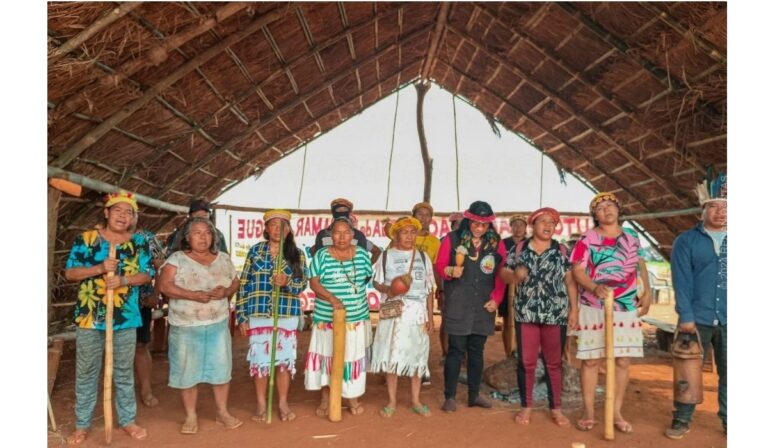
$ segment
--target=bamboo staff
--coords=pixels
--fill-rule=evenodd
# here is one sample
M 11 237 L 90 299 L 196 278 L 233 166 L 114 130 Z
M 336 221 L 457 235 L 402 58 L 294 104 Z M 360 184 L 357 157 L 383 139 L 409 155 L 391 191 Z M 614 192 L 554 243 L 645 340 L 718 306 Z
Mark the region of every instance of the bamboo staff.
M 605 336 L 606 358 L 606 376 L 605 399 L 605 432 L 604 436 L 606 440 L 614 441 L 614 411 L 615 389 L 615 364 L 613 328 L 614 320 L 614 309 L 613 311 L 614 295 L 613 290 L 609 289 L 608 295 L 604 302 L 605 318 Z
M 275 361 L 277 348 L 278 322 L 280 294 L 280 288 L 273 284 L 272 293 L 272 304 L 273 326 L 270 363 L 268 399 L 266 423 L 271 425 L 272 411 L 272 407 L 275 383 Z M 277 259 L 273 271 L 273 281 L 276 276 L 282 273 L 284 233 L 285 220 L 280 219 L 280 229 L 279 250 Z
M 333 351 L 330 381 L 329 406 L 329 420 L 332 422 L 339 422 L 342 418 L 341 400 L 342 384 L 344 372 L 345 350 L 346 326 L 346 309 L 333 309 Z
M 106 295 L 106 312 L 105 353 L 104 391 L 103 395 L 104 420 L 106 443 L 110 446 L 112 439 L 113 420 L 112 407 L 112 389 L 113 367 L 113 323 L 114 301 L 114 290 L 111 288 L 107 288 Z M 112 259 L 116 258 L 116 244 L 110 244 L 108 257 Z M 115 274 L 112 270 L 106 274 L 107 282 L 113 278 Z

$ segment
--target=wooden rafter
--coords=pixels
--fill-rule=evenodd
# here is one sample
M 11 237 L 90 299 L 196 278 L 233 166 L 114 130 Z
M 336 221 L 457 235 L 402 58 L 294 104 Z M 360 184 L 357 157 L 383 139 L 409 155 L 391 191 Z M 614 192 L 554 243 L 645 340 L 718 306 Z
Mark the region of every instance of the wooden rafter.
M 699 35 L 693 30 L 687 29 L 682 25 L 671 15 L 649 2 L 642 2 L 640 5 L 655 15 L 682 37 L 692 43 L 695 47 L 704 49 L 707 55 L 716 62 L 723 65 L 727 64 L 726 56 L 713 44 L 703 37 Z
M 671 188 L 665 180 L 655 173 L 633 155 L 619 142 L 607 133 L 601 126 L 578 111 L 567 101 L 541 83 L 535 80 L 527 73 L 513 64 L 513 60 L 505 60 L 497 55 L 483 43 L 462 31 L 448 24 L 448 30 L 470 42 L 485 53 L 497 63 L 503 65 L 517 76 L 524 80 L 543 95 L 550 98 L 556 104 L 578 120 L 592 132 L 611 145 L 625 158 L 636 165 L 638 169 L 648 176 L 656 180 L 660 186 L 673 195 L 678 201 L 687 206 L 690 201 L 685 201 L 683 193 Z
M 438 56 L 438 59 L 446 65 L 450 71 L 451 70 L 461 77 L 465 78 L 477 88 L 482 90 L 499 101 L 503 103 L 517 114 L 525 118 L 543 129 L 548 129 L 547 124 L 542 122 L 534 116 L 529 116 L 523 111 L 519 109 L 507 99 L 487 88 L 484 83 L 456 66 L 452 66 L 446 61 L 442 59 Z M 592 158 L 579 149 L 579 148 L 568 143 L 562 138 L 550 132 L 550 136 L 560 144 L 566 146 L 584 159 L 587 164 L 618 185 L 623 188 L 627 195 L 643 207 L 647 211 L 652 211 L 651 207 L 644 201 L 638 197 L 625 185 L 621 178 L 608 172 L 591 162 Z M 677 231 L 669 223 L 663 221 L 666 228 L 674 234 Z
M 555 4 L 561 8 L 579 22 L 584 24 L 586 28 L 602 40 L 632 60 L 639 64 L 641 68 L 651 75 L 655 79 L 664 86 L 674 91 L 687 91 L 691 89 L 666 70 L 658 66 L 643 57 L 637 52 L 632 50 L 627 44 L 577 9 L 577 8 L 568 2 L 556 2 Z M 717 115 L 720 113 L 709 104 L 703 105 L 700 103 L 696 103 L 696 107 L 703 107 L 705 111 L 711 115 Z
M 606 126 L 610 123 L 624 116 L 630 118 L 635 124 L 648 131 L 645 136 L 653 136 L 662 142 L 668 147 L 672 147 L 678 154 L 703 173 L 705 168 L 699 163 L 694 155 L 688 154 L 681 148 L 676 147 L 670 140 L 653 128 L 649 128 L 645 123 L 631 107 L 623 102 L 616 95 L 611 95 L 597 84 L 588 79 L 581 73 L 540 45 L 525 31 L 521 29 L 511 28 L 510 31 L 536 50 L 547 59 L 567 73 L 571 78 L 554 91 L 559 92 L 576 80 L 587 86 L 603 101 L 618 109 L 621 113 L 603 122 L 600 126 Z M 473 5 L 483 11 L 497 23 L 502 24 L 495 16 L 475 2 Z M 567 121 L 571 121 L 575 117 L 571 116 Z M 566 124 L 560 123 L 556 127 Z
M 172 187 L 199 168 L 204 166 L 217 157 L 226 149 L 230 149 L 250 137 L 253 133 L 279 118 L 281 114 L 301 105 L 304 101 L 325 90 L 347 77 L 354 69 L 359 68 L 377 59 L 396 48 L 422 36 L 430 30 L 424 29 L 416 29 L 402 39 L 356 63 L 348 71 L 344 71 L 334 76 L 309 92 L 305 93 L 279 109 L 272 112 L 270 116 L 252 125 L 244 131 L 228 141 L 222 146 L 211 151 L 198 162 L 182 171 L 166 182 L 165 188 L 156 194 L 161 198 Z
M 216 12 L 211 14 L 201 22 L 179 32 L 163 40 L 143 53 L 142 57 L 130 59 L 123 64 L 117 67 L 111 72 L 107 72 L 83 86 L 63 101 L 59 101 L 56 111 L 61 115 L 65 115 L 79 109 L 86 101 L 82 93 L 95 84 L 100 88 L 112 85 L 119 85 L 120 81 L 128 79 L 134 74 L 145 67 L 158 65 L 167 59 L 168 54 L 199 35 L 211 29 L 222 21 L 238 12 L 245 7 L 242 3 L 230 3 L 219 8 Z
M 142 2 L 126 2 L 117 6 L 108 13 L 104 15 L 74 37 L 68 40 L 62 45 L 53 51 L 48 57 L 48 65 L 53 64 L 70 52 L 74 50 L 91 37 L 110 25 L 142 4 Z
M 342 109 L 359 101 L 359 98 L 369 95 L 374 92 L 378 93 L 378 85 L 371 87 L 342 103 L 335 105 L 328 110 L 318 114 L 319 118 L 300 129 L 297 133 L 302 134 L 310 130 L 314 127 L 320 127 L 319 122 L 336 114 Z M 264 152 L 273 146 L 281 146 L 289 141 L 290 135 L 275 143 L 266 145 L 259 150 L 254 156 L 244 161 L 229 172 L 236 173 L 247 166 L 253 164 L 256 160 L 262 156 Z M 409 72 L 422 62 L 417 60 L 404 67 L 400 67 L 397 72 L 382 80 L 380 84 L 388 84 L 396 80 L 399 74 Z M 213 184 L 198 193 L 198 196 L 206 197 L 214 191 L 218 184 Z M 325 134 L 320 132 L 320 134 L 304 141 L 300 144 L 295 145 L 294 149 L 300 147 Z M 379 96 L 379 100 L 385 96 Z M 360 114 L 363 110 L 358 111 Z
M 223 40 L 184 64 L 162 80 L 151 87 L 140 97 L 127 105 L 90 131 L 66 150 L 51 165 L 61 168 L 65 167 L 107 133 L 116 125 L 132 115 L 155 97 L 192 71 L 196 68 L 212 59 L 226 49 L 270 23 L 281 19 L 293 6 L 289 5 L 260 16 L 247 26 Z
M 354 33 L 359 31 L 370 25 L 376 21 L 386 18 L 402 10 L 400 7 L 399 9 L 386 11 L 385 13 L 378 15 L 363 23 L 356 25 L 329 38 L 324 42 L 317 46 L 313 46 L 306 52 L 296 57 L 287 63 L 287 67 L 294 68 L 310 57 L 318 58 L 320 53 L 344 38 L 349 33 Z M 237 104 L 245 100 L 255 93 L 261 92 L 261 88 L 276 79 L 284 73 L 283 68 L 281 67 L 275 70 L 262 81 L 257 84 L 251 86 L 234 96 L 234 100 L 228 102 L 200 122 L 200 126 L 206 126 L 214 121 L 217 115 L 232 105 Z M 131 174 L 152 165 L 170 152 L 171 148 L 184 143 L 190 136 L 186 135 L 173 140 L 166 144 L 152 155 L 149 159 L 133 167 L 129 172 Z M 262 99 L 268 106 L 271 111 L 274 108 L 261 93 Z

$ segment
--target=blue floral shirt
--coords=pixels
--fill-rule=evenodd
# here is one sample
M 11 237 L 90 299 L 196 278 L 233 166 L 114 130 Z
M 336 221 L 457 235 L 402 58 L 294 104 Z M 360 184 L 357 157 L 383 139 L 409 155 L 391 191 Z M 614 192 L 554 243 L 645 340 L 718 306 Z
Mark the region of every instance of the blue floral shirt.
M 74 321 L 80 328 L 106 330 L 106 276 L 94 276 L 82 280 L 79 284 L 77 300 L 74 311 Z M 146 273 L 154 278 L 155 272 L 152 265 L 149 244 L 145 235 L 136 232 L 131 239 L 116 247 L 116 258 L 119 260 L 116 275 L 122 276 Z M 91 267 L 99 264 L 109 257 L 109 243 L 99 234 L 98 230 L 89 230 L 77 236 L 74 242 L 66 264 L 66 269 L 81 267 Z M 139 307 L 139 286 L 122 286 L 115 289 L 113 294 L 114 302 L 113 329 L 117 330 L 141 327 L 142 323 Z

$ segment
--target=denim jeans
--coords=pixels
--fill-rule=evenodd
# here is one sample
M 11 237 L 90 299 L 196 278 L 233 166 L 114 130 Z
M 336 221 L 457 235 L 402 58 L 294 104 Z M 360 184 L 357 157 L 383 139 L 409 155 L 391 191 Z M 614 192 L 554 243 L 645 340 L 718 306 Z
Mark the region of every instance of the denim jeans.
M 99 380 L 102 367 L 106 332 L 99 330 L 76 328 L 76 382 L 75 389 L 76 399 L 75 408 L 77 429 L 88 429 L 91 425 L 92 416 L 97 402 L 98 391 L 100 384 Z M 134 422 L 137 410 L 134 383 L 134 359 L 136 343 L 136 328 L 113 331 L 113 373 L 114 393 L 119 427 L 125 427 Z
M 452 335 L 448 336 L 449 347 L 445 362 L 444 370 L 445 386 L 444 395 L 446 399 L 455 399 L 461 363 L 464 358 L 466 352 L 468 352 L 467 373 L 468 380 L 469 402 L 471 403 L 476 399 L 479 394 L 482 376 L 483 366 L 483 352 L 487 336 L 473 334 L 464 336 Z
M 695 324 L 698 330 L 704 347 L 704 357 L 706 360 L 710 347 L 710 342 L 714 350 L 715 362 L 717 367 L 718 381 L 718 401 L 719 407 L 718 414 L 725 428 L 727 421 L 727 325 L 718 327 Z M 687 423 L 691 422 L 695 408 L 695 404 L 687 404 L 674 401 L 675 410 L 673 413 L 673 418 L 682 422 Z

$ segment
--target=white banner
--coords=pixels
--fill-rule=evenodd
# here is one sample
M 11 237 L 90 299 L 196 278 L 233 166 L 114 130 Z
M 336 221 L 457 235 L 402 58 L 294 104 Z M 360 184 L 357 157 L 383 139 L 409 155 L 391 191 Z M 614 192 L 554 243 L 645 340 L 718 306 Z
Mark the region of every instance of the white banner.
M 264 225 L 262 212 L 248 212 L 217 210 L 217 226 L 227 238 L 232 260 L 238 272 L 242 270 L 247 254 L 251 246 L 263 240 Z M 331 221 L 331 214 L 313 215 L 303 215 L 293 214 L 291 224 L 297 246 L 304 251 L 308 263 L 311 262 L 310 248 L 314 245 L 316 235 L 322 229 L 328 227 Z M 382 248 L 388 247 L 390 240 L 383 232 L 385 215 L 357 215 L 359 228 L 370 241 Z M 570 235 L 576 233 L 581 234 L 593 226 L 591 218 L 587 216 L 561 216 L 561 223 L 556 227 L 555 238 L 559 240 L 567 240 Z M 447 217 L 435 217 L 430 225 L 430 232 L 442 239 L 450 230 L 450 224 Z M 304 311 L 311 311 L 314 307 L 315 293 L 308 287 L 300 296 Z M 508 222 L 509 216 L 498 216 L 495 226 L 503 238 L 509 236 L 510 230 Z M 369 305 L 373 310 L 377 310 L 380 302 L 380 294 L 370 285 L 367 292 Z

